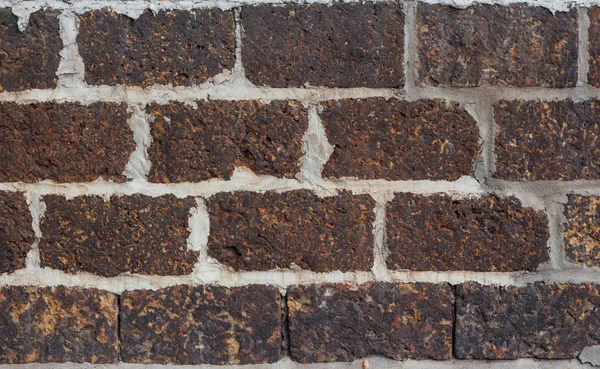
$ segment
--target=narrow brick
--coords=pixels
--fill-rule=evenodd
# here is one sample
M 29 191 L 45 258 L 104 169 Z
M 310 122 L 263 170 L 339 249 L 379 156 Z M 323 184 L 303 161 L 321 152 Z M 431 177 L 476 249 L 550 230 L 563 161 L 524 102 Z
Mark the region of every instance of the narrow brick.
M 201 84 L 223 71 L 232 69 L 234 64 L 235 43 L 233 11 L 222 11 L 215 8 L 188 11 L 178 10 L 161 10 L 154 14 L 148 10 L 135 20 L 127 16 L 103 9 L 86 13 L 79 17 L 80 26 L 77 40 L 80 54 L 84 61 L 86 72 L 85 81 L 92 85 L 115 85 L 120 84 L 146 87 L 156 84 L 169 84 L 175 86 L 187 86 Z
M 600 198 L 595 196 L 587 197 L 576 195 L 569 195 L 565 210 L 566 221 L 564 229 L 565 251 L 568 258 L 577 263 L 583 264 L 590 267 L 600 267 Z
M 480 148 L 479 133 L 476 122 L 464 109 L 453 103 L 449 104 L 441 100 L 421 100 L 413 102 L 394 99 L 374 98 L 370 99 L 329 101 L 322 104 L 323 111 L 320 115 L 329 143 L 334 146 L 334 150 L 322 172 L 325 177 L 354 177 L 362 179 L 411 180 L 429 179 L 434 180 L 455 180 L 463 176 L 472 175 Z
M 269 5 L 247 6 L 242 9 L 242 20 L 244 35 L 242 52 L 246 77 L 255 84 L 276 87 L 301 87 L 305 86 L 395 88 L 404 86 L 403 66 L 404 16 L 397 2 L 379 2 L 362 4 L 349 4 L 335 3 L 331 5 L 320 4 L 275 6 Z
M 34 232 L 32 226 L 32 218 L 28 206 L 22 193 L 1 191 L 0 194 L 0 274 L 13 272 L 18 269 L 24 268 L 26 256 L 30 249 L 35 239 Z
M 190 274 L 198 257 L 198 252 L 187 250 L 188 226 L 190 209 L 196 204 L 192 198 L 178 199 L 171 195 L 154 198 L 141 195 L 113 197 L 107 202 L 99 196 L 84 196 L 69 200 L 57 194 L 43 197 L 46 208 L 45 214 L 41 222 L 42 238 L 39 246 L 42 266 L 58 269 L 71 273 L 87 272 L 104 276 L 115 276 L 122 273 L 131 273 L 153 275 L 179 275 Z
M 600 7 L 596 6 L 593 6 L 588 9 L 589 22 L 590 22 L 588 30 L 588 51 L 589 55 L 588 57 L 589 69 L 587 77 L 588 79 L 588 83 L 596 87 L 600 87 Z
M 387 241 L 389 252 L 386 263 L 390 269 L 404 269 L 424 271 L 432 270 L 439 271 L 464 270 L 477 271 L 507 272 L 524 270 L 535 271 L 541 263 L 549 261 L 547 242 L 549 237 L 547 219 L 543 212 L 523 207 L 518 199 L 511 197 L 504 200 L 489 194 L 476 199 L 454 199 L 446 195 L 426 196 L 410 194 L 397 194 L 395 198 L 387 207 Z
M 342 192 L 337 196 L 321 198 L 306 189 L 282 193 L 268 192 L 264 194 L 249 192 L 223 193 L 214 196 L 208 200 L 208 210 L 210 218 L 210 231 L 208 243 L 209 255 L 235 270 L 268 270 L 278 268 L 298 267 L 319 272 L 365 270 L 370 270 L 372 266 L 374 241 L 372 229 L 374 201 L 367 195 L 353 195 L 348 192 Z
M 489 85 L 499 85 L 521 87 L 574 87 L 577 80 L 578 34 L 577 13 L 575 8 L 567 12 L 552 12 L 546 8 L 523 5 L 476 5 L 463 9 L 448 6 L 419 3 L 416 22 L 419 82 L 426 85 L 439 86 L 471 87 Z
M 0 364 L 20 364 L 37 362 L 46 363 L 56 362 L 95 363 L 116 363 L 118 358 L 118 314 L 117 297 L 112 294 L 94 289 L 68 288 L 63 286 L 48 288 L 15 286 L 0 288 Z
M 120 331 L 122 361 L 129 363 L 151 363 L 188 365 L 201 364 L 235 364 L 272 363 L 279 360 L 281 343 L 281 296 L 276 288 L 262 285 L 254 285 L 229 289 L 215 286 L 200 286 L 196 287 L 181 285 L 157 291 L 141 290 L 126 292 L 121 296 Z

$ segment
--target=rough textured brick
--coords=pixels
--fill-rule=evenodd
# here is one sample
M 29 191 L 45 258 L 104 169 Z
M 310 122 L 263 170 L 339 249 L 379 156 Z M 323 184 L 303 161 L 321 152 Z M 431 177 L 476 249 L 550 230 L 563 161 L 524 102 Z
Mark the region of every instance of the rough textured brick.
M 483 196 L 477 199 L 466 199 L 456 200 L 447 195 L 427 196 L 408 194 L 398 194 L 387 207 L 387 243 L 390 252 L 386 263 L 390 269 L 429 270 L 463 270 L 504 272 L 524 270 L 536 270 L 540 264 L 549 260 L 547 219 L 544 213 L 530 208 L 523 208 L 519 200 L 515 198 L 501 199 L 491 195 Z
M 35 239 L 34 232 L 32 226 L 32 218 L 23 194 L 14 192 L 0 192 L 0 274 L 5 273 L 9 273 L 25 267 L 25 259 Z
M 381 2 L 364 4 L 334 4 L 288 5 L 284 7 L 275 7 L 271 5 L 248 6 L 242 9 L 242 19 L 244 35 L 242 52 L 246 77 L 255 84 L 277 87 L 302 87 L 306 85 L 334 87 L 402 87 L 404 82 L 403 67 L 404 15 L 396 2 Z
M 121 273 L 132 273 L 156 275 L 175 275 L 190 274 L 198 256 L 198 251 L 187 251 L 188 226 L 190 209 L 196 205 L 193 199 L 177 199 L 171 195 L 156 198 L 140 195 L 113 197 L 107 203 L 99 196 L 78 197 L 70 200 L 56 194 L 42 198 L 47 207 L 41 223 L 42 237 L 39 245 L 42 265 L 72 273 L 83 271 L 106 276 L 115 276 Z
M 167 11 L 162 10 L 154 14 L 149 11 L 144 12 L 138 19 L 134 20 L 126 16 L 105 10 L 94 11 L 83 14 L 79 18 L 78 47 L 86 68 L 86 82 L 90 84 L 149 86 L 155 84 L 171 84 L 175 86 L 187 86 L 203 83 L 218 74 L 233 68 L 235 44 L 233 11 L 223 11 L 216 9 L 205 9 L 188 11 L 175 10 Z
M 216 195 L 209 200 L 210 231 L 208 243 L 209 255 L 235 270 L 268 270 L 278 268 L 289 268 L 294 266 L 319 272 L 363 270 L 370 270 L 372 266 L 374 241 L 372 230 L 374 201 L 367 195 L 353 195 L 344 191 L 337 196 L 320 198 L 306 189 L 284 193 L 268 192 L 264 194 L 249 192 L 223 193 Z
M 295 286 L 288 289 L 287 302 L 289 314 L 290 354 L 293 360 L 306 363 L 313 362 L 350 361 L 370 355 L 381 355 L 399 360 L 410 359 L 449 359 L 452 355 L 452 332 L 454 307 L 453 294 L 450 286 L 446 284 L 407 284 L 371 283 L 356 287 L 347 285 L 327 285 Z
M 302 137 L 308 126 L 307 113 L 300 103 L 293 101 L 278 101 L 266 104 L 255 101 L 197 101 L 197 108 L 181 103 L 174 102 L 169 105 L 149 105 L 148 112 L 154 119 L 152 126 L 153 143 L 149 149 L 149 156 L 152 166 L 148 177 L 151 182 L 196 182 L 214 178 L 230 179 L 236 166 L 246 166 L 258 174 L 271 175 L 282 177 L 293 177 L 298 172 L 300 160 L 303 155 L 302 144 Z
M 441 100 L 423 100 L 412 102 L 394 99 L 373 98 L 372 99 L 331 101 L 321 104 L 324 110 L 320 115 L 330 144 L 334 145 L 334 150 L 323 170 L 324 177 L 357 177 L 361 179 L 413 180 L 422 179 L 434 179 L 455 180 L 464 175 L 471 175 L 480 149 L 478 128 L 474 119 L 463 109 L 456 104 L 448 104 Z
M 281 317 L 280 294 L 275 287 L 255 285 L 228 289 L 223 287 L 204 286 L 194 287 L 181 285 L 157 291 L 141 290 L 124 293 L 121 298 L 120 333 L 122 361 L 130 363 L 196 364 L 237 364 L 270 363 L 278 361 L 280 357 L 281 337 Z
M 568 258 L 575 262 L 584 264 L 588 266 L 600 266 L 600 197 L 587 197 L 575 195 L 569 195 L 565 210 L 566 220 L 564 233 L 565 245 L 565 251 Z
M 600 292 L 597 285 L 589 284 L 566 284 L 546 285 L 538 283 L 520 287 L 481 286 L 475 283 L 468 283 L 457 287 L 456 320 L 454 344 L 455 357 L 462 359 L 514 359 L 527 357 L 545 359 L 569 359 L 577 357 L 584 347 L 600 344 Z
M 59 182 L 80 182 L 93 181 L 99 178 L 120 182 L 126 179 L 122 174 L 131 153 L 135 148 L 132 133 L 127 124 L 127 120 L 130 115 L 125 104 L 95 103 L 86 106 L 75 103 L 62 104 L 44 103 L 22 105 L 6 102 L 0 104 L 0 163 L 0 182 L 20 181 L 27 182 L 35 182 L 48 179 Z
M 600 87 L 600 7 L 596 6 L 593 6 L 589 8 L 588 12 L 590 23 L 588 30 L 589 39 L 588 47 L 589 57 L 588 55 L 589 71 L 587 76 L 588 78 L 588 83 L 596 87 Z
M 26 28 L 23 33 L 17 28 L 18 17 L 12 13 L 11 9 L 5 8 L 0 10 L 0 91 L 15 91 L 31 89 L 47 89 L 56 87 L 57 81 L 56 74 L 60 59 L 60 52 L 63 46 L 59 32 L 58 11 L 37 11 L 31 14 Z
M 578 36 L 577 13 L 575 8 L 568 12 L 557 12 L 553 15 L 548 9 L 523 5 L 502 6 L 498 5 L 477 5 L 462 9 L 447 6 L 419 3 L 417 15 L 418 69 L 420 82 L 429 85 L 468 87 L 486 85 L 561 87 L 574 87 L 577 79 Z
M 109 293 L 93 289 L 70 288 L 64 287 L 42 288 L 15 286 L 0 288 L 0 364 L 17 364 L 37 362 L 116 363 L 118 353 L 118 324 L 117 297 Z

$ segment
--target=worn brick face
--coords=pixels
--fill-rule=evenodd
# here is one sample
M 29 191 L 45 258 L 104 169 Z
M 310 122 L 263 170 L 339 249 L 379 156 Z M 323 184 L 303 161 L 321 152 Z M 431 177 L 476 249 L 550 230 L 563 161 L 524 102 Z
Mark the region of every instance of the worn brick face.
M 565 210 L 566 222 L 564 231 L 565 251 L 568 258 L 575 262 L 583 264 L 587 266 L 600 266 L 600 198 L 595 196 L 589 197 L 574 195 L 569 195 Z
M 32 218 L 28 206 L 22 193 L 1 191 L 0 194 L 0 274 L 13 272 L 18 269 L 24 268 L 26 256 L 30 249 L 35 239 L 34 232 L 32 226 Z
M 589 22 L 590 22 L 588 30 L 588 49 L 589 55 L 588 57 L 589 69 L 587 77 L 588 79 L 588 83 L 596 87 L 600 87 L 600 7 L 596 6 L 593 6 L 588 9 Z

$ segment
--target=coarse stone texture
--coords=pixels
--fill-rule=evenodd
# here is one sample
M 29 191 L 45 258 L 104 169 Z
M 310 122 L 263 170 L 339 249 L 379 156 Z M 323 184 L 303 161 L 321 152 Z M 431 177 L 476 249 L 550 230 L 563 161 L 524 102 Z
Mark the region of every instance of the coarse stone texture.
M 302 144 L 302 137 L 308 126 L 307 110 L 297 101 L 276 101 L 269 103 L 262 103 L 258 101 L 198 101 L 195 107 L 183 103 L 173 102 L 168 105 L 151 104 L 147 109 L 154 121 L 151 125 L 153 142 L 148 151 L 152 166 L 148 177 L 151 182 L 171 183 L 176 182 L 196 182 L 215 178 L 230 179 L 236 166 L 244 166 L 259 174 L 283 177 L 293 177 L 299 170 L 300 160 L 304 154 Z
M 27 205 L 25 198 L 22 193 L 0 191 L 0 274 L 13 272 L 18 269 L 24 268 L 26 256 L 30 249 L 35 239 L 35 235 L 32 226 L 32 218 Z
M 288 5 L 281 7 L 269 5 L 247 6 L 242 9 L 243 39 L 243 60 L 246 77 L 255 84 L 276 87 L 301 87 L 305 86 L 395 88 L 402 87 L 404 83 L 403 62 L 404 16 L 397 2 L 379 2 L 362 4 L 332 4 Z
M 480 148 L 479 133 L 476 122 L 465 110 L 454 103 L 449 104 L 441 100 L 422 100 L 411 102 L 395 99 L 373 98 L 369 99 L 329 101 L 322 103 L 323 110 L 320 115 L 329 143 L 334 146 L 334 150 L 323 170 L 323 177 L 356 177 L 361 179 L 412 180 L 428 179 L 435 180 L 456 180 L 462 176 L 472 175 Z
M 368 270 L 372 268 L 374 238 L 372 230 L 374 218 L 374 201 L 369 195 L 353 195 L 348 192 L 341 192 L 337 196 L 321 198 L 306 189 L 282 193 L 268 192 L 262 194 L 251 192 L 222 193 L 209 198 L 208 209 L 210 220 L 210 232 L 208 240 L 208 254 L 226 265 L 236 270 L 268 270 L 278 268 L 298 267 L 318 272 Z
M 55 88 L 57 84 L 57 71 L 63 46 L 59 31 L 58 11 L 36 11 L 30 15 L 27 27 L 22 33 L 18 28 L 18 17 L 12 13 L 11 8 L 2 8 L 0 12 L 0 91 L 19 91 L 31 89 L 46 89 Z
M 36 362 L 47 363 L 53 362 L 98 363 L 116 363 L 118 358 L 118 315 L 117 296 L 110 293 L 94 289 L 68 288 L 63 286 L 42 288 L 19 286 L 0 287 L 0 364 L 19 364 Z
M 419 3 L 416 22 L 419 83 L 436 86 L 470 87 L 486 85 L 500 85 L 522 87 L 574 87 L 577 81 L 578 35 L 577 12 L 575 8 L 567 12 L 552 12 L 546 8 L 515 4 L 510 6 L 492 5 L 476 5 L 463 9 L 448 6 Z
M 590 22 L 588 30 L 588 51 L 589 55 L 588 57 L 589 69 L 587 77 L 589 84 L 596 87 L 600 87 L 600 7 L 596 6 L 593 6 L 588 9 L 589 22 Z
M 452 358 L 452 335 L 454 304 L 451 287 L 447 284 L 427 284 L 423 283 L 409 284 L 373 283 L 358 286 L 342 285 L 325 285 L 293 286 L 288 289 L 287 302 L 289 314 L 290 354 L 292 359 L 303 363 L 318 362 L 349 361 L 371 355 L 381 355 L 398 360 L 413 359 L 431 359 L 440 360 Z
M 20 104 L 9 102 L 2 102 L 0 108 L 0 182 L 36 182 L 44 180 L 52 180 L 58 182 L 88 182 L 101 178 L 121 182 L 126 179 L 122 173 L 135 146 L 132 133 L 126 122 L 130 116 L 126 104 L 98 103 L 83 105 L 76 103 L 54 103 Z
M 252 285 L 243 287 L 229 288 L 214 286 L 200 286 L 196 287 L 180 285 L 156 291 L 142 290 L 126 292 L 121 296 L 120 331 L 122 361 L 129 363 L 150 363 L 190 365 L 197 364 L 237 364 L 272 363 L 279 360 L 281 344 L 281 296 L 276 288 L 262 285 Z
M 565 252 L 567 257 L 573 261 L 588 266 L 600 266 L 600 197 L 587 197 L 575 195 L 569 195 L 565 210 L 566 222 L 564 228 Z
M 454 346 L 455 357 L 461 359 L 508 359 L 527 358 L 550 359 L 575 359 L 584 347 L 600 344 L 600 292 L 595 284 L 565 284 L 545 285 L 541 283 L 531 284 L 523 287 L 505 286 L 484 286 L 470 282 L 457 287 L 456 316 Z
M 387 208 L 387 246 L 389 250 L 387 264 L 390 269 L 404 269 L 424 271 L 432 270 L 439 271 L 464 270 L 476 271 L 507 272 L 525 270 L 534 272 L 540 264 L 549 261 L 549 251 L 547 243 L 549 237 L 547 217 L 543 212 L 523 207 L 518 199 L 512 197 L 503 199 L 488 194 L 479 198 L 454 199 L 447 195 L 425 196 L 405 193 L 397 195 Z
M 178 10 L 161 10 L 154 14 L 148 10 L 135 20 L 127 16 L 103 9 L 89 12 L 79 16 L 79 31 L 77 39 L 80 54 L 84 61 L 86 72 L 85 81 L 92 85 L 115 85 L 120 84 L 146 87 L 156 84 L 169 84 L 175 86 L 183 86 L 198 85 L 223 72 L 233 68 L 235 44 L 233 10 L 223 11 L 216 9 L 204 9 L 188 11 Z
M 71 273 L 83 271 L 104 276 L 114 276 L 124 273 L 133 273 L 151 275 L 179 275 L 190 274 L 198 257 L 198 251 L 187 251 L 188 225 L 191 208 L 195 206 L 193 198 L 177 199 L 172 194 L 154 198 L 142 195 L 122 196 L 114 196 L 107 202 L 99 196 L 82 196 L 70 200 L 58 195 L 50 195 L 42 198 L 47 207 L 41 223 L 42 237 L 39 247 L 42 266 L 58 269 Z

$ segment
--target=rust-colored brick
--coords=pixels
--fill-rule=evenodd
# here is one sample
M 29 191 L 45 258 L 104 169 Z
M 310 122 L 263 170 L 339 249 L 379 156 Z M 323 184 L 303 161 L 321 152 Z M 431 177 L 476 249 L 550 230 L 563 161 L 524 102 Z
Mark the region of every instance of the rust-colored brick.
M 95 103 L 88 105 L 81 105 L 77 103 L 41 103 L 20 105 L 15 103 L 5 102 L 0 105 L 0 182 L 35 182 L 48 179 L 58 182 L 82 182 L 93 181 L 99 178 L 121 182 L 127 179 L 122 175 L 131 152 L 135 149 L 132 133 L 126 122 L 130 115 L 125 104 Z
M 324 177 L 356 177 L 361 179 L 414 180 L 422 179 L 445 180 L 455 180 L 463 176 L 472 175 L 479 150 L 479 132 L 475 120 L 463 109 L 456 104 L 448 104 L 441 100 L 422 100 L 411 102 L 394 99 L 374 98 L 370 99 L 330 101 L 321 104 L 324 110 L 320 115 L 330 144 L 334 145 L 334 150 L 323 170 Z
M 500 199 L 492 195 L 487 195 L 477 199 L 453 199 L 446 195 L 427 196 L 408 194 L 398 194 L 387 207 L 387 244 L 390 252 L 386 263 L 390 269 L 429 270 L 460 270 L 506 272 L 524 270 L 534 271 L 542 263 L 548 261 L 549 257 L 547 244 L 548 234 L 547 218 L 543 212 L 528 208 L 523 208 L 519 200 L 515 198 Z
M 584 264 L 591 267 L 600 265 L 600 198 L 595 196 L 591 197 L 587 197 L 575 195 L 569 195 L 565 210 L 566 220 L 564 235 L 566 256 L 573 261 L 579 263 Z
M 413 359 L 431 359 L 440 360 L 452 358 L 452 335 L 454 304 L 451 287 L 446 284 L 427 284 L 423 283 L 409 284 L 370 283 L 361 286 L 339 285 L 327 285 L 295 286 L 288 289 L 287 302 L 289 314 L 290 354 L 293 360 L 305 363 L 316 362 L 350 361 L 370 355 L 381 355 L 398 360 Z
M 282 87 L 324 86 L 329 87 L 402 87 L 404 83 L 403 64 L 404 16 L 397 2 L 380 2 L 363 4 L 333 4 L 289 5 L 282 7 L 269 5 L 247 6 L 242 11 L 244 35 L 242 52 L 246 77 L 255 84 Z
M 122 273 L 132 273 L 154 275 L 177 275 L 190 274 L 198 257 L 198 252 L 187 250 L 189 211 L 195 204 L 194 199 L 177 199 L 171 195 L 156 198 L 140 195 L 113 197 L 107 203 L 99 196 L 84 196 L 69 200 L 57 194 L 42 198 L 46 205 L 45 215 L 41 222 L 42 238 L 39 246 L 42 265 L 72 273 L 83 271 L 106 276 L 115 276 Z
M 170 84 L 176 86 L 187 86 L 201 84 L 218 74 L 233 68 L 235 44 L 233 11 L 223 11 L 216 9 L 159 11 L 155 14 L 149 11 L 144 12 L 137 20 L 104 9 L 85 13 L 79 17 L 80 25 L 77 39 L 79 50 L 86 68 L 86 82 L 93 85 L 131 85 L 147 87 L 156 84 Z
M 118 358 L 118 315 L 117 296 L 109 293 L 93 289 L 71 288 L 63 287 L 43 288 L 15 286 L 0 288 L 0 364 L 19 364 L 37 362 L 48 363 L 52 362 L 99 363 L 116 363 Z
M 126 292 L 121 296 L 120 331 L 122 361 L 129 363 L 150 363 L 190 365 L 199 364 L 235 364 L 272 363 L 279 360 L 281 345 L 281 296 L 275 287 L 255 285 L 228 289 L 223 287 L 203 286 L 196 287 L 181 285 L 156 291 L 144 290 Z
M 1 191 L 0 194 L 0 274 L 5 273 L 9 273 L 25 267 L 25 259 L 35 239 L 34 232 L 32 226 L 32 218 L 27 205 L 25 198 L 22 193 Z
M 590 24 L 588 30 L 589 37 L 588 40 L 588 50 L 589 54 L 588 59 L 589 66 L 588 79 L 588 83 L 596 87 L 600 87 L 600 7 L 596 6 L 593 6 L 589 8 L 588 12 Z
M 577 14 L 576 9 L 566 12 L 558 12 L 554 14 L 548 9 L 523 5 L 502 6 L 498 5 L 477 5 L 462 9 L 447 6 L 419 3 L 417 15 L 418 70 L 420 82 L 426 85 L 468 87 L 487 85 L 500 85 L 522 87 L 574 87 L 577 80 L 578 35 Z
M 302 137 L 308 126 L 307 111 L 298 101 L 277 101 L 266 104 L 258 101 L 197 101 L 197 108 L 181 103 L 173 102 L 168 105 L 149 105 L 148 112 L 154 119 L 152 126 L 153 143 L 149 149 L 149 156 L 152 166 L 148 177 L 151 182 L 196 182 L 214 178 L 230 179 L 236 166 L 247 166 L 256 173 L 281 177 L 293 177 L 299 170 L 300 160 L 303 155 Z

